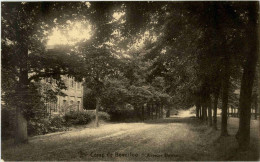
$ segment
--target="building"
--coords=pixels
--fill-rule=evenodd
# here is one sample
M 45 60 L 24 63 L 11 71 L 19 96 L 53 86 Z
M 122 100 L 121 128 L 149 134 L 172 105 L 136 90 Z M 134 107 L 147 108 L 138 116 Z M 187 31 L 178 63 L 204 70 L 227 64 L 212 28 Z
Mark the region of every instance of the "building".
M 83 89 L 82 82 L 77 82 L 71 77 L 63 76 L 62 78 L 67 88 L 66 90 L 62 90 L 60 91 L 64 94 L 62 95 L 57 95 L 57 100 L 52 102 L 45 102 L 46 106 L 46 113 L 49 115 L 63 115 L 71 111 L 83 111 Z M 41 82 L 47 87 L 50 88 L 55 88 L 55 83 L 54 85 L 55 80 L 51 78 L 44 78 L 46 79 Z
M 73 77 L 62 76 L 62 80 L 63 80 L 67 88 L 66 90 L 62 90 L 62 93 L 66 94 L 64 95 L 66 96 L 61 95 L 57 95 L 57 101 L 49 102 L 45 102 L 47 108 L 45 112 L 49 115 L 63 115 L 70 111 L 83 111 L 83 89 L 82 82 L 76 82 Z M 51 53 L 60 52 L 60 46 L 54 45 L 48 45 L 47 47 L 46 45 L 46 50 Z M 48 86 L 52 88 L 55 88 L 54 79 L 50 78 L 44 78 L 46 79 L 41 82 L 43 83 L 47 83 L 47 87 Z

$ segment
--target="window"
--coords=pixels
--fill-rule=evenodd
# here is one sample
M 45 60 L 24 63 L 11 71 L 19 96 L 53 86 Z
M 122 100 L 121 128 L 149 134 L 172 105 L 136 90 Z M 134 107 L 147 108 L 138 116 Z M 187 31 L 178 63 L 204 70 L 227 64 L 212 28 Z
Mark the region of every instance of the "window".
M 74 87 L 74 81 L 71 77 L 71 87 Z
M 77 101 L 77 106 L 79 112 L 80 109 L 80 101 Z
M 71 99 L 70 104 L 73 105 L 73 100 L 72 101 Z
M 57 104 L 55 103 L 53 103 L 54 112 L 58 112 Z
M 68 78 L 64 78 L 64 80 L 63 80 L 65 85 L 68 86 L 69 86 L 69 79 Z
M 61 108 L 61 111 L 64 112 L 66 108 L 65 109 L 66 101 L 67 100 L 63 100 L 63 104 Z
M 77 89 L 80 89 L 81 87 L 81 83 L 77 83 Z

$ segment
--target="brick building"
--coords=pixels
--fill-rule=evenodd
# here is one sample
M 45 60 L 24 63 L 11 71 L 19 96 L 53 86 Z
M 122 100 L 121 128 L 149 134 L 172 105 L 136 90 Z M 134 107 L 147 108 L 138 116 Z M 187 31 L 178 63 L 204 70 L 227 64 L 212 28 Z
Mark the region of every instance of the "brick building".
M 62 90 L 62 94 L 63 92 L 65 94 L 65 96 L 59 95 L 57 95 L 57 101 L 55 102 L 46 102 L 46 113 L 49 115 L 63 115 L 68 112 L 73 110 L 74 111 L 83 111 L 83 89 L 82 82 L 76 82 L 73 78 L 65 76 L 62 77 L 67 88 L 67 90 Z M 56 86 L 53 83 L 53 79 L 49 78 L 46 78 L 46 79 L 42 81 L 42 83 L 52 88 L 52 87 Z

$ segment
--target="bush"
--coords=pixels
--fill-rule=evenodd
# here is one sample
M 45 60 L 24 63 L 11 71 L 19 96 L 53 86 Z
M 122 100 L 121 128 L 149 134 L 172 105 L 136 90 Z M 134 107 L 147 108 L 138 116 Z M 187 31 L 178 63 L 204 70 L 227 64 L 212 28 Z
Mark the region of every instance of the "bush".
M 82 125 L 87 124 L 91 121 L 91 117 L 88 113 L 84 112 L 80 112 L 72 111 L 70 112 L 66 114 L 65 114 L 64 118 L 67 124 L 72 125 L 70 124 L 77 125 Z
M 29 120 L 28 123 L 28 135 L 30 136 L 41 135 L 54 132 L 67 130 L 68 126 L 75 125 L 84 125 L 89 123 L 94 120 L 95 120 L 95 112 L 93 111 L 84 111 L 80 112 L 72 111 L 62 116 L 55 116 L 48 118 L 34 118 Z M 13 137 L 15 126 L 14 128 L 15 115 L 15 111 L 12 109 L 2 108 L 1 111 L 2 116 L 1 120 L 2 136 L 3 139 L 7 139 Z M 99 119 L 102 120 L 106 121 L 110 120 L 110 115 L 105 112 L 99 112 Z
M 64 118 L 59 116 L 56 116 L 52 118 L 51 119 L 50 125 L 57 128 L 63 128 L 66 124 Z
M 37 120 L 30 120 L 28 123 L 28 134 L 31 136 L 37 135 L 41 135 L 54 132 L 60 131 L 67 130 L 66 126 L 67 126 L 63 117 L 57 116 L 53 116 L 55 117 L 41 119 Z
M 67 124 L 68 122 L 69 126 L 70 124 L 75 125 L 84 125 L 90 123 L 90 122 L 95 120 L 95 112 L 93 111 L 86 111 L 78 112 L 72 111 L 70 112 L 66 114 L 65 114 L 64 118 Z M 99 112 L 99 118 L 100 120 L 109 121 L 110 119 L 110 115 L 105 112 Z
M 45 134 L 50 132 L 49 130 L 51 122 L 49 119 L 40 119 L 38 120 L 30 120 L 28 123 L 28 134 L 29 136 L 40 135 Z
M 100 120 L 109 121 L 110 119 L 110 115 L 108 113 L 104 112 L 99 112 L 99 114 L 98 115 Z
M 109 114 L 111 117 L 111 121 L 117 121 L 115 122 L 123 121 L 121 122 L 134 121 L 139 121 L 140 119 L 139 120 L 137 113 L 136 115 L 136 111 L 132 110 L 125 109 L 121 109 L 121 110 L 110 111 Z

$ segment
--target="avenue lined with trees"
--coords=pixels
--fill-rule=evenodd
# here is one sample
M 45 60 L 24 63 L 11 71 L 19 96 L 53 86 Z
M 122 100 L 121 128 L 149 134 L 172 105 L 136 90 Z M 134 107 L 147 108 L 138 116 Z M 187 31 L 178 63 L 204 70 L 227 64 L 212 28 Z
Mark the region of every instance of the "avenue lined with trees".
M 195 114 L 202 125 L 206 124 L 216 130 L 221 129 L 220 137 L 229 136 L 228 127 L 228 114 L 233 112 L 233 108 L 237 111 L 239 119 L 239 128 L 235 136 L 240 150 L 247 150 L 250 146 L 250 120 L 258 119 L 259 69 L 259 2 L 2 2 L 2 36 L 1 40 L 2 50 L 1 60 L 2 116 L 2 133 L 11 125 L 3 126 L 3 120 L 9 120 L 13 123 L 11 136 L 16 144 L 27 143 L 32 123 L 40 123 L 43 119 L 52 120 L 44 116 L 45 106 L 42 100 L 43 96 L 40 92 L 41 86 L 37 82 L 45 78 L 55 78 L 57 88 L 49 90 L 45 100 L 55 100 L 55 95 L 63 95 L 61 90 L 67 89 L 61 76 L 65 75 L 75 78 L 75 81 L 82 81 L 84 86 L 84 109 L 95 109 L 95 126 L 100 126 L 99 118 L 118 122 L 130 120 L 135 121 L 148 121 L 161 118 L 170 117 L 170 112 L 177 110 L 186 110 L 195 106 Z M 48 50 L 47 47 L 54 30 L 58 30 L 66 39 L 65 43 L 56 41 L 53 50 Z M 84 118 L 89 115 L 94 122 L 94 114 L 83 114 Z M 9 116 L 3 117 L 4 111 L 8 112 Z M 74 25 L 76 31 L 71 32 Z M 255 117 L 251 114 L 253 108 Z M 216 115 L 221 113 L 221 119 Z M 230 106 L 232 111 L 228 113 Z M 80 24 L 78 29 L 76 24 Z M 98 111 L 102 111 L 100 116 Z

